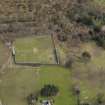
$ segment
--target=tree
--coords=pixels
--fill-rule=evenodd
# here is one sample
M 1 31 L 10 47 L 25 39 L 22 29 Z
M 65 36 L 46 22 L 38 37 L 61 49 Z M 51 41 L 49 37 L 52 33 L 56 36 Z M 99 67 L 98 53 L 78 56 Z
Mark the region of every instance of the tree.
M 27 98 L 28 105 L 35 105 L 38 100 L 38 96 L 33 94 L 30 94 Z
M 46 85 L 42 88 L 40 92 L 41 96 L 49 97 L 50 96 L 56 96 L 59 91 L 58 87 L 57 87 L 53 85 L 47 84 L 49 85 Z
M 101 33 L 95 35 L 95 36 L 91 39 L 95 41 L 97 45 L 103 48 L 105 48 L 105 34 L 103 32 L 99 32 Z

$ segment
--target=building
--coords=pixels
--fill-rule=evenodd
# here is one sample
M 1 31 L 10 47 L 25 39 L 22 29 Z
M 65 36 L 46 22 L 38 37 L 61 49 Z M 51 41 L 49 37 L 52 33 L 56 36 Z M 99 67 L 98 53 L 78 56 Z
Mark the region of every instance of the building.
M 51 102 L 48 100 L 43 100 L 42 103 L 42 105 L 51 105 Z

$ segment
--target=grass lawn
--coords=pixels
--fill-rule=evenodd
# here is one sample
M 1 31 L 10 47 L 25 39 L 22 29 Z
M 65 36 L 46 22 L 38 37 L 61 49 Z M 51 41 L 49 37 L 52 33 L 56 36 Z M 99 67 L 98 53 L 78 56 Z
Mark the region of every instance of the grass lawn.
M 34 36 L 32 37 L 28 37 L 16 39 L 16 42 L 15 40 L 14 44 L 16 51 L 16 61 L 19 62 L 29 62 L 33 63 L 31 62 L 38 63 L 49 63 L 54 64 L 56 63 L 55 60 L 53 52 L 53 47 L 51 39 L 51 36 Z
M 71 90 L 70 92 L 72 82 L 71 79 L 71 75 L 69 71 L 69 70 L 59 67 L 49 67 L 33 68 L 23 67 L 19 67 L 14 69 L 9 70 L 9 72 L 4 76 L 0 77 L 0 100 L 2 100 L 2 103 L 8 105 L 27 105 L 25 96 L 26 97 L 31 93 L 38 91 L 40 88 L 44 86 L 44 84 L 53 84 L 59 87 L 60 92 L 59 93 L 54 99 L 55 100 L 55 104 L 53 105 L 76 105 L 76 101 L 74 95 L 73 97 Z

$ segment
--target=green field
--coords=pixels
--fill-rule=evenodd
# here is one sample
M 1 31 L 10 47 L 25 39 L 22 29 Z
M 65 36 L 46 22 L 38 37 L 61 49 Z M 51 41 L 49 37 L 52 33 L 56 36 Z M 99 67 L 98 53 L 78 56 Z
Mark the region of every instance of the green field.
M 105 78 L 105 50 L 100 47 L 97 47 L 95 43 L 94 42 L 90 42 L 88 43 L 84 43 L 79 47 L 79 51 L 75 52 L 77 53 L 72 53 L 74 54 L 80 57 L 81 57 L 82 52 L 87 51 L 91 54 L 91 60 L 88 62 L 83 62 L 81 59 L 77 60 L 73 63 L 73 67 L 71 69 L 67 69 L 62 67 L 52 66 L 42 66 L 37 68 L 31 67 L 17 66 L 15 65 L 11 68 L 7 68 L 8 70 L 8 72 L 3 75 L 0 76 L 0 100 L 1 100 L 3 104 L 10 105 L 27 105 L 26 97 L 30 94 L 38 91 L 46 84 L 53 84 L 59 87 L 60 90 L 58 95 L 55 97 L 54 98 L 55 102 L 54 105 L 76 105 L 76 98 L 72 93 L 72 87 L 77 85 L 78 87 L 79 85 L 81 92 L 81 96 L 80 94 L 81 101 L 89 101 L 93 102 L 96 98 L 97 94 L 101 92 L 101 93 L 105 94 L 105 90 L 104 92 L 105 86 L 105 82 L 104 84 Z M 47 47 L 49 46 L 46 42 L 46 44 L 44 49 L 42 49 L 42 44 L 39 43 L 40 38 L 38 36 L 38 40 L 35 40 L 34 38 L 26 37 L 28 38 L 17 39 L 15 43 L 16 47 L 16 52 L 20 51 L 21 52 L 26 50 L 26 51 L 30 49 L 30 51 L 34 48 L 32 47 L 37 45 L 37 48 L 41 48 L 40 50 L 42 51 Z M 59 49 L 62 49 L 62 52 L 66 52 L 66 49 L 63 47 L 61 45 Z M 21 62 L 24 59 L 19 56 L 18 60 Z M 26 57 L 27 53 L 24 57 L 25 57 L 25 60 L 32 60 Z M 32 42 L 26 42 L 28 41 L 26 40 L 31 40 Z M 29 47 L 27 43 L 31 43 L 30 44 Z M 57 50 L 58 48 L 60 46 L 57 46 Z M 42 56 L 42 60 L 43 58 L 45 56 Z M 74 49 L 72 48 L 71 48 L 72 50 Z M 77 50 L 76 47 L 75 50 Z M 32 57 L 34 56 L 32 55 L 31 55 Z M 47 61 L 49 61 L 48 58 Z M 48 39 L 43 39 L 46 40 Z
M 55 61 L 53 50 L 53 47 L 51 39 L 51 36 L 35 36 L 31 37 L 23 38 L 16 39 L 15 43 L 14 44 L 16 51 L 16 61 L 19 62 L 24 62 L 39 63 L 46 63 L 44 64 L 48 63 L 53 64 L 57 63 Z
M 0 78 L 1 82 L 0 83 L 0 99 L 1 99 L 3 104 L 6 105 L 27 105 L 26 101 L 26 97 L 31 93 L 33 93 L 37 91 L 46 84 L 53 84 L 59 87 L 60 92 L 59 92 L 58 96 L 54 97 L 55 103 L 54 105 L 75 105 L 76 101 L 74 96 L 72 95 L 71 88 L 72 83 L 71 79 L 71 75 L 69 71 L 69 70 L 59 67 L 44 67 L 38 68 L 18 67 L 20 68 L 16 68 L 12 70 L 11 70 L 4 76 Z

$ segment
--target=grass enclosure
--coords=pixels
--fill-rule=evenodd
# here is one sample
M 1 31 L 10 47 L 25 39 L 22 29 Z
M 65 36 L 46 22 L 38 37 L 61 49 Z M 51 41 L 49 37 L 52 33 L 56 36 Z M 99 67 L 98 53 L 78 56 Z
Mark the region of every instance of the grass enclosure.
M 56 62 L 54 57 L 53 46 L 50 34 L 49 36 L 36 36 L 16 39 L 15 43 L 14 44 L 16 51 L 16 61 L 19 62 L 26 62 L 30 63 L 28 62 L 35 63 L 40 63 L 47 64 L 45 63 L 51 64 L 55 64 Z

